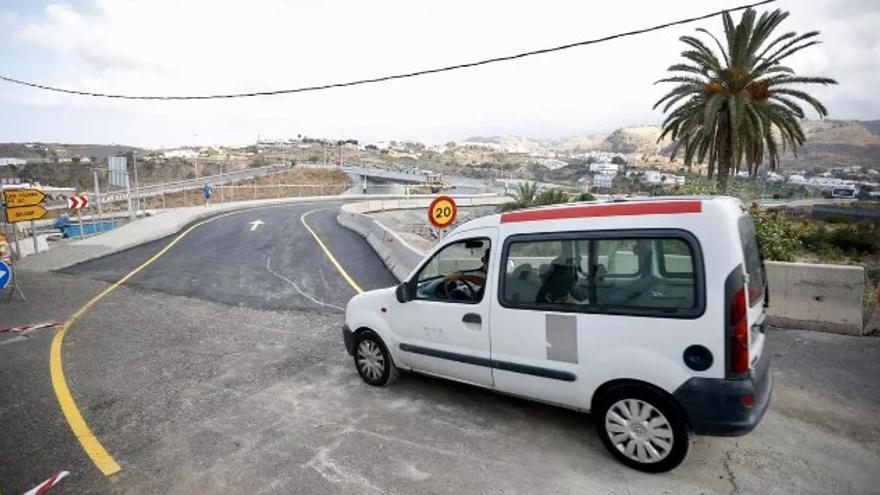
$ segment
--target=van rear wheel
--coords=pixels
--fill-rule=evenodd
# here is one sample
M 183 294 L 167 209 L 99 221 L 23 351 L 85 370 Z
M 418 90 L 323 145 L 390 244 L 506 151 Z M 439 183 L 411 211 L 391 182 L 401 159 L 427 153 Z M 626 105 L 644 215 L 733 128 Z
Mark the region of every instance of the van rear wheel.
M 357 371 L 363 380 L 368 384 L 374 386 L 383 386 L 394 382 L 400 374 L 389 352 L 379 336 L 372 331 L 366 330 L 357 334 L 354 339 L 354 360 Z
M 598 402 L 599 406 L 595 412 L 595 421 L 602 442 L 609 451 L 624 464 L 638 470 L 653 473 L 666 472 L 678 466 L 687 455 L 690 445 L 690 431 L 684 417 L 674 402 L 662 393 L 649 387 L 636 385 L 626 385 L 613 388 L 603 395 Z

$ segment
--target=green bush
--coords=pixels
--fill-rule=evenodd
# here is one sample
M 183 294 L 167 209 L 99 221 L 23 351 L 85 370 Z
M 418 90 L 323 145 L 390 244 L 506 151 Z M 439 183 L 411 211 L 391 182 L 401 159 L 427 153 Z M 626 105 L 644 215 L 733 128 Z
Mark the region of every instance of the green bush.
M 880 254 L 880 230 L 873 225 L 861 223 L 863 224 L 850 225 L 834 230 L 831 235 L 831 243 L 839 249 L 848 254 L 861 255 Z
M 821 223 L 817 224 L 805 224 L 801 238 L 804 246 L 807 250 L 816 253 L 820 258 L 834 260 L 847 256 L 858 259 L 864 256 L 880 254 L 880 228 L 875 224 L 861 223 L 857 224 L 833 225 L 830 229 Z
M 546 189 L 540 192 L 537 197 L 536 202 L 537 205 L 551 205 L 569 202 L 569 196 L 562 190 L 554 188 L 555 189 Z
M 801 238 L 801 231 L 795 223 L 785 217 L 758 207 L 752 207 L 750 210 L 755 226 L 758 243 L 762 255 L 765 259 L 779 261 L 794 261 L 797 254 L 802 245 Z

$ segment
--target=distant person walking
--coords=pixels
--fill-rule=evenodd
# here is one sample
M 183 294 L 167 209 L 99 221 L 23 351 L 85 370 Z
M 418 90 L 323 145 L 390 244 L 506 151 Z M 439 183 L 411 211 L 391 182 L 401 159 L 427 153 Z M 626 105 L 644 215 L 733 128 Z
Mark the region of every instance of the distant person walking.
M 213 193 L 213 189 L 212 189 L 211 185 L 206 183 L 202 188 L 205 199 L 205 207 L 209 206 L 210 200 L 211 197 Z

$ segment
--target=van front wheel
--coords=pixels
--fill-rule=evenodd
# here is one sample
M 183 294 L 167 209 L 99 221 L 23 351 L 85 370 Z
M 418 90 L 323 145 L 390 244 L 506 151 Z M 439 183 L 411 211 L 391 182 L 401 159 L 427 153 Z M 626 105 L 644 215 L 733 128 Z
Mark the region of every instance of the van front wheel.
M 356 334 L 354 341 L 354 360 L 357 371 L 363 380 L 368 384 L 374 386 L 383 386 L 394 382 L 398 376 L 399 372 L 389 352 L 379 336 L 371 331 L 367 330 Z
M 686 456 L 690 446 L 690 433 L 686 422 L 680 411 L 670 399 L 660 392 L 647 387 L 635 385 L 627 385 L 613 388 L 600 398 L 598 410 L 594 411 L 596 424 L 601 439 L 606 448 L 623 463 L 637 470 L 654 473 L 666 472 L 678 466 Z

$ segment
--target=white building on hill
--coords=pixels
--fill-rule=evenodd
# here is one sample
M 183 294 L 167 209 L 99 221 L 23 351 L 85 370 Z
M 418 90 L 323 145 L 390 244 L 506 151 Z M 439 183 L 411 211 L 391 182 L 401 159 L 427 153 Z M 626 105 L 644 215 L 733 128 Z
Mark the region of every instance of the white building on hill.
M 544 158 L 538 160 L 538 164 L 550 170 L 556 170 L 564 167 L 568 165 L 568 163 L 564 161 L 552 158 Z
M 167 158 L 179 158 L 190 159 L 198 157 L 198 152 L 194 150 L 185 148 L 177 149 L 165 150 L 162 154 Z

